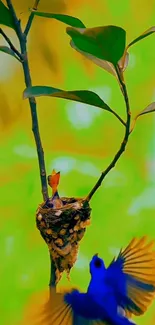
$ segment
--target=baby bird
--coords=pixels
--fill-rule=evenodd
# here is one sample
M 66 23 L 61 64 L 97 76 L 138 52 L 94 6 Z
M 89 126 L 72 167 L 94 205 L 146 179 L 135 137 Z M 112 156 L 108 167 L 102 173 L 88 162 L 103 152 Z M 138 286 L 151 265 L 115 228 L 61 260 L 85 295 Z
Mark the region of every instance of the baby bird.
M 57 171 L 53 170 L 51 175 L 49 176 L 48 177 L 48 183 L 49 185 L 52 189 L 52 197 L 47 200 L 46 204 L 51 208 L 57 209 L 62 207 L 63 205 L 63 203 L 59 196 L 58 192 L 58 188 L 57 190 L 59 184 L 60 176 L 60 172 L 55 172 Z

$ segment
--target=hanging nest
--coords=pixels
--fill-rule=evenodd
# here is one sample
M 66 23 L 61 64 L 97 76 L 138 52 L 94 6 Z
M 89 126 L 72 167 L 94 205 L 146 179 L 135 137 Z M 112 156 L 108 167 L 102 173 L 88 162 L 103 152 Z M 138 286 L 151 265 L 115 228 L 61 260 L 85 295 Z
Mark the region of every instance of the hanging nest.
M 89 204 L 85 199 L 77 198 L 69 198 L 61 197 L 62 206 L 58 208 L 52 208 L 48 206 L 48 202 L 43 203 L 38 207 L 36 215 L 36 223 L 41 235 L 47 244 L 56 270 L 56 283 L 60 280 L 63 271 L 66 271 L 69 277 L 70 270 L 73 266 L 77 258 L 78 251 L 79 245 L 80 240 L 83 238 L 86 228 L 90 223 L 90 214 L 91 210 Z

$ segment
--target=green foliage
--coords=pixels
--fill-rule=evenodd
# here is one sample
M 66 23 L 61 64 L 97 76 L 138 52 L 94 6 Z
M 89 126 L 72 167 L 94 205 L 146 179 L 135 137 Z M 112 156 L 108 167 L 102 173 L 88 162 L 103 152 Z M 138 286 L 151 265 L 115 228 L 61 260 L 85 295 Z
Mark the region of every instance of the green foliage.
M 120 27 L 114 26 L 103 26 L 101 27 L 89 28 L 81 29 L 68 27 L 66 30 L 68 34 L 72 39 L 76 47 L 80 50 L 90 54 L 96 57 L 97 58 L 111 62 L 115 67 L 116 65 L 123 55 L 125 48 L 126 36 L 126 34 L 125 30 Z
M 123 41 L 123 34 L 121 31 L 125 32 L 122 28 L 114 26 L 104 26 L 106 27 L 88 28 L 84 30 L 80 30 L 73 28 L 67 28 L 67 32 L 71 37 L 72 39 L 70 43 L 71 47 L 83 55 L 88 59 L 108 72 L 114 76 L 117 77 L 114 65 L 115 66 L 117 62 L 119 66 L 123 72 L 127 68 L 129 61 L 129 56 L 128 49 L 134 44 L 155 32 L 155 28 L 154 26 L 150 28 L 138 37 L 128 44 L 126 48 L 122 46 L 125 39 Z M 104 36 L 102 41 L 102 28 L 104 31 Z M 102 50 L 104 50 L 104 58 L 103 55 Z M 104 48 L 102 47 L 104 42 Z M 121 52 L 122 56 L 119 56 Z M 110 56 L 112 52 L 112 57 Z
M 65 99 L 67 99 L 83 103 L 98 107 L 99 107 L 106 110 L 111 111 L 110 107 L 95 93 L 91 91 L 83 90 L 76 91 L 78 90 L 72 91 L 65 91 L 51 87 L 43 86 L 33 86 L 25 89 L 23 96 L 24 96 L 24 99 L 32 97 L 45 96 L 57 97 Z
M 68 25 L 78 28 L 85 28 L 85 26 L 82 22 L 82 21 L 75 17 L 74 17 L 67 15 L 61 14 L 47 13 L 43 12 L 33 11 L 34 15 L 37 16 L 42 17 L 55 19 L 60 21 Z
M 117 74 L 115 68 L 112 63 L 109 62 L 105 60 L 100 59 L 95 56 L 81 50 L 74 44 L 73 40 L 71 40 L 70 44 L 73 49 L 74 49 L 84 56 L 88 59 L 92 61 L 95 64 L 105 70 L 111 74 L 115 77 L 117 77 Z
M 9 9 L 5 6 L 1 0 L 0 1 L 0 24 L 10 27 L 14 29 L 15 29 L 15 26 L 11 15 Z

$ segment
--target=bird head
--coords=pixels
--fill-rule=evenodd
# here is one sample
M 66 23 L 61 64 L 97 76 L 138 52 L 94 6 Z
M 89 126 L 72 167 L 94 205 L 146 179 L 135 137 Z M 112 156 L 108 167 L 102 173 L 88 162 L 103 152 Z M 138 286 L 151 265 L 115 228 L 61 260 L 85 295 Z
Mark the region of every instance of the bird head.
M 92 258 L 92 260 L 90 262 L 90 272 L 92 276 L 94 273 L 99 274 L 101 270 L 102 273 L 106 268 L 105 267 L 104 261 L 100 258 L 99 259 L 98 254 L 95 254 Z
M 60 172 L 55 172 L 57 171 L 53 170 L 51 175 L 49 176 L 48 177 L 48 183 L 49 185 L 52 189 L 52 196 L 54 196 L 57 191 L 58 183 L 59 185 L 60 176 Z

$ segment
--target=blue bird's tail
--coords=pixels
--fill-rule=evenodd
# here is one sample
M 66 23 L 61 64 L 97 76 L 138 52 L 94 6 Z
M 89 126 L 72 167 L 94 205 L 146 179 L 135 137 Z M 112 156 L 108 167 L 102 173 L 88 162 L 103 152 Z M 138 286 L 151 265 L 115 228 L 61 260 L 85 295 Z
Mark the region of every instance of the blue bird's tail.
M 113 317 L 112 315 L 111 320 L 111 324 L 116 325 L 131 325 L 135 324 L 134 322 L 127 318 L 122 316 L 123 317 L 116 315 Z

